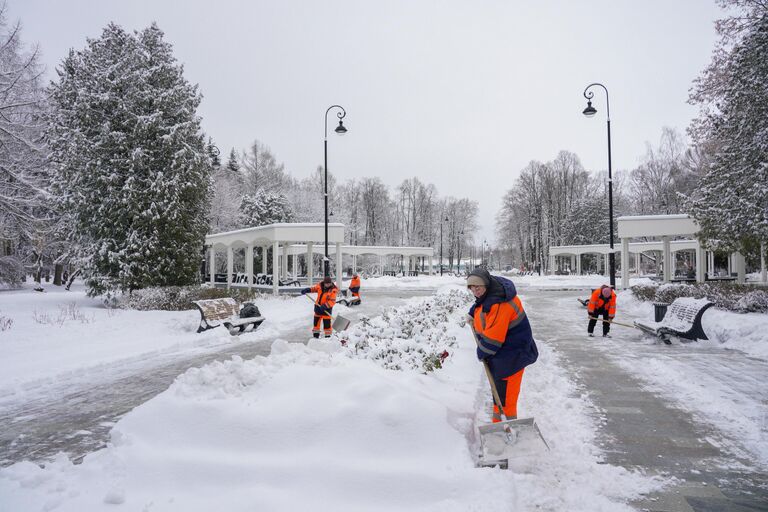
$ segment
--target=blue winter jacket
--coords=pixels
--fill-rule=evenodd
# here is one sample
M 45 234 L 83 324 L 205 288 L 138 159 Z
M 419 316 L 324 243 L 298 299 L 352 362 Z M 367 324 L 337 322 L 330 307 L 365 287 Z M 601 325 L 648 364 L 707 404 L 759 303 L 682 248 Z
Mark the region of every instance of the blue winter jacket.
M 491 345 L 478 332 L 478 340 L 482 345 L 484 349 L 477 348 L 477 356 L 479 360 L 486 359 L 494 378 L 498 380 L 511 376 L 537 360 L 538 352 L 527 316 L 523 310 L 524 319 L 508 330 L 501 346 Z M 512 281 L 502 277 L 488 275 L 491 281 L 486 294 L 476 300 L 475 304 L 469 310 L 470 317 L 474 318 L 478 307 L 487 314 L 490 313 L 493 306 L 499 304 L 512 301 L 516 296 L 516 290 Z

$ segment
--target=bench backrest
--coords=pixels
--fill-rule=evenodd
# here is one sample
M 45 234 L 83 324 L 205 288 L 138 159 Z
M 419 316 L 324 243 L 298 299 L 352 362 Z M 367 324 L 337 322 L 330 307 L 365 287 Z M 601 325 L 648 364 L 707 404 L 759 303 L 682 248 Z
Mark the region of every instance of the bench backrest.
M 193 301 L 200 309 L 204 316 L 208 320 L 221 320 L 237 316 L 239 313 L 238 303 L 232 298 L 221 298 L 219 299 L 212 299 Z
M 673 301 L 668 310 L 661 323 L 662 326 L 680 332 L 688 332 L 695 328 L 697 337 L 707 339 L 701 330 L 701 317 L 706 309 L 714 304 L 706 299 L 678 298 Z

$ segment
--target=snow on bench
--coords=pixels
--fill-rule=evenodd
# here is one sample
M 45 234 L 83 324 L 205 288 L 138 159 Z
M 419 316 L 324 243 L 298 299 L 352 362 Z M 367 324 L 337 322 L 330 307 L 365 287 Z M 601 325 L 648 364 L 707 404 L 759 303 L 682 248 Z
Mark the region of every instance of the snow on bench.
M 701 321 L 703 313 L 714 304 L 706 299 L 695 299 L 687 297 L 683 297 L 673 300 L 660 322 L 644 321 L 634 321 L 635 326 L 647 333 L 654 335 L 669 343 L 669 336 L 675 336 L 682 339 L 695 340 L 702 339 L 707 341 L 708 337 L 704 333 Z
M 192 301 L 199 310 L 201 314 L 201 318 L 197 333 L 203 332 L 223 324 L 231 335 L 236 335 L 254 330 L 265 320 L 260 314 L 255 305 L 257 316 L 240 318 L 240 309 L 237 302 L 232 298 L 221 298 L 219 299 L 212 299 Z

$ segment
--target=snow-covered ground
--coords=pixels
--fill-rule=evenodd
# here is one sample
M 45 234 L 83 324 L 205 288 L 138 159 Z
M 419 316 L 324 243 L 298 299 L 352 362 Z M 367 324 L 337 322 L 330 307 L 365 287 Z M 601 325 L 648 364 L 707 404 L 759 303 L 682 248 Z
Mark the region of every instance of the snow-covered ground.
M 87 297 L 82 286 L 75 285 L 69 293 L 59 287 L 49 286 L 45 293 L 35 292 L 30 288 L 0 293 L 0 315 L 14 320 L 10 328 L 0 332 L 0 397 L 21 392 L 33 382 L 54 379 L 74 374 L 83 369 L 107 365 L 119 360 L 144 359 L 175 353 L 201 352 L 215 350 L 223 345 L 273 339 L 280 331 L 306 321 L 307 300 L 300 297 L 259 300 L 260 311 L 270 320 L 256 331 L 234 338 L 221 328 L 197 334 L 200 315 L 198 311 L 139 311 L 105 308 L 100 300 Z
M 665 397 L 681 408 L 689 411 L 701 420 L 730 435 L 739 443 L 725 448 L 768 469 L 768 395 L 763 384 L 768 376 L 768 364 L 750 361 L 745 355 L 764 361 L 768 360 L 768 315 L 756 313 L 741 314 L 710 308 L 702 316 L 702 325 L 709 339 L 685 344 L 676 344 L 671 347 L 643 345 L 613 352 L 615 360 L 628 371 L 635 373 L 653 392 Z M 618 298 L 620 309 L 616 318 L 653 320 L 652 303 L 635 300 L 630 291 L 620 291 Z
M 224 344 L 269 341 L 272 355 L 245 360 L 237 357 L 187 371 L 166 391 L 133 410 L 115 424 L 109 447 L 90 454 L 76 466 L 63 455 L 43 467 L 24 461 L 0 470 L 0 510 L 145 510 L 149 511 L 246 510 L 294 510 L 304 506 L 320 510 L 574 510 L 609 511 L 631 510 L 626 502 L 663 485 L 660 479 L 604 463 L 595 442 L 600 428 L 587 397 L 576 388 L 557 352 L 545 342 L 539 342 L 540 360 L 526 371 L 520 403 L 520 416 L 535 416 L 553 451 L 513 463 L 513 471 L 474 468 L 475 424 L 487 421 L 487 385 L 475 357 L 472 337 L 461 323 L 465 308 L 442 312 L 433 299 L 413 299 L 403 310 L 384 312 L 390 318 L 412 316 L 422 308 L 431 332 L 444 334 L 450 354 L 442 368 L 425 374 L 406 365 L 398 371 L 359 347 L 360 336 L 350 336 L 347 349 L 334 341 L 311 341 L 306 345 L 284 342 L 283 333 L 307 321 L 307 301 L 303 297 L 266 299 L 258 303 L 268 321 L 257 331 L 235 338 L 216 330 L 196 335 L 198 312 L 109 311 L 81 291 L 36 293 L 28 290 L 0 293 L 0 315 L 13 319 L 11 328 L 0 332 L 0 397 L 23 400 L 26 385 L 115 361 L 176 352 L 211 351 Z M 650 388 L 732 435 L 743 438 L 747 449 L 764 461 L 768 427 L 760 392 L 753 398 L 734 395 L 716 371 L 706 380 L 706 366 L 686 364 L 685 351 L 705 351 L 707 364 L 716 364 L 719 355 L 766 357 L 768 315 L 740 315 L 709 309 L 703 320 L 712 341 L 674 346 L 675 352 L 663 353 L 631 329 L 634 351 L 618 336 L 605 345 L 626 370 L 641 376 Z M 577 288 L 585 291 L 605 282 L 605 277 L 512 277 L 525 299 L 543 289 Z M 463 290 L 464 278 L 421 276 L 417 278 L 377 278 L 363 281 L 362 291 L 379 287 Z M 619 292 L 619 319 L 625 321 L 652 315 L 652 305 L 634 300 L 628 291 Z M 405 336 L 393 325 L 387 348 L 413 349 L 416 334 Z M 568 328 L 571 313 L 553 309 L 545 317 Z M 384 317 L 369 320 L 370 327 L 389 322 Z M 438 343 L 441 336 L 425 334 L 423 338 Z M 572 314 L 582 315 L 572 297 Z
M 361 355 L 352 344 L 344 350 L 337 341 L 311 341 L 308 346 L 274 340 L 271 355 L 244 361 L 238 357 L 187 371 L 165 392 L 132 411 L 114 426 L 111 446 L 87 456 L 81 465 L 73 465 L 63 456 L 43 468 L 26 461 L 0 471 L 0 500 L 12 510 L 112 510 L 118 503 L 131 510 L 293 510 L 308 507 L 319 510 L 579 510 L 588 502 L 593 511 L 631 510 L 625 502 L 661 486 L 661 480 L 602 463 L 594 442 L 597 425 L 588 413 L 588 402 L 578 395 L 560 365 L 557 354 L 544 344 L 539 362 L 526 374 L 520 407 L 522 415 L 535 415 L 553 449 L 550 453 L 514 462 L 515 471 L 474 468 L 473 455 L 476 449 L 474 426 L 478 409 L 487 394 L 470 333 L 461 324 L 465 308 L 442 313 L 432 299 L 420 299 L 425 315 L 445 317 L 445 334 L 458 340 L 443 368 L 426 374 L 420 371 L 384 369 L 384 360 Z M 488 421 L 485 410 L 479 420 Z

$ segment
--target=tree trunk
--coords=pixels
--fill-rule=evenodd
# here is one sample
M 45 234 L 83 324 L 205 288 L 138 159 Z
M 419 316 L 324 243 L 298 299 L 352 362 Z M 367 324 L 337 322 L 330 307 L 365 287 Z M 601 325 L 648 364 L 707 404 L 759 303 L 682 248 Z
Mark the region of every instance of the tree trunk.
M 63 264 L 57 263 L 55 266 L 54 280 L 53 283 L 56 286 L 61 286 L 62 282 Z

